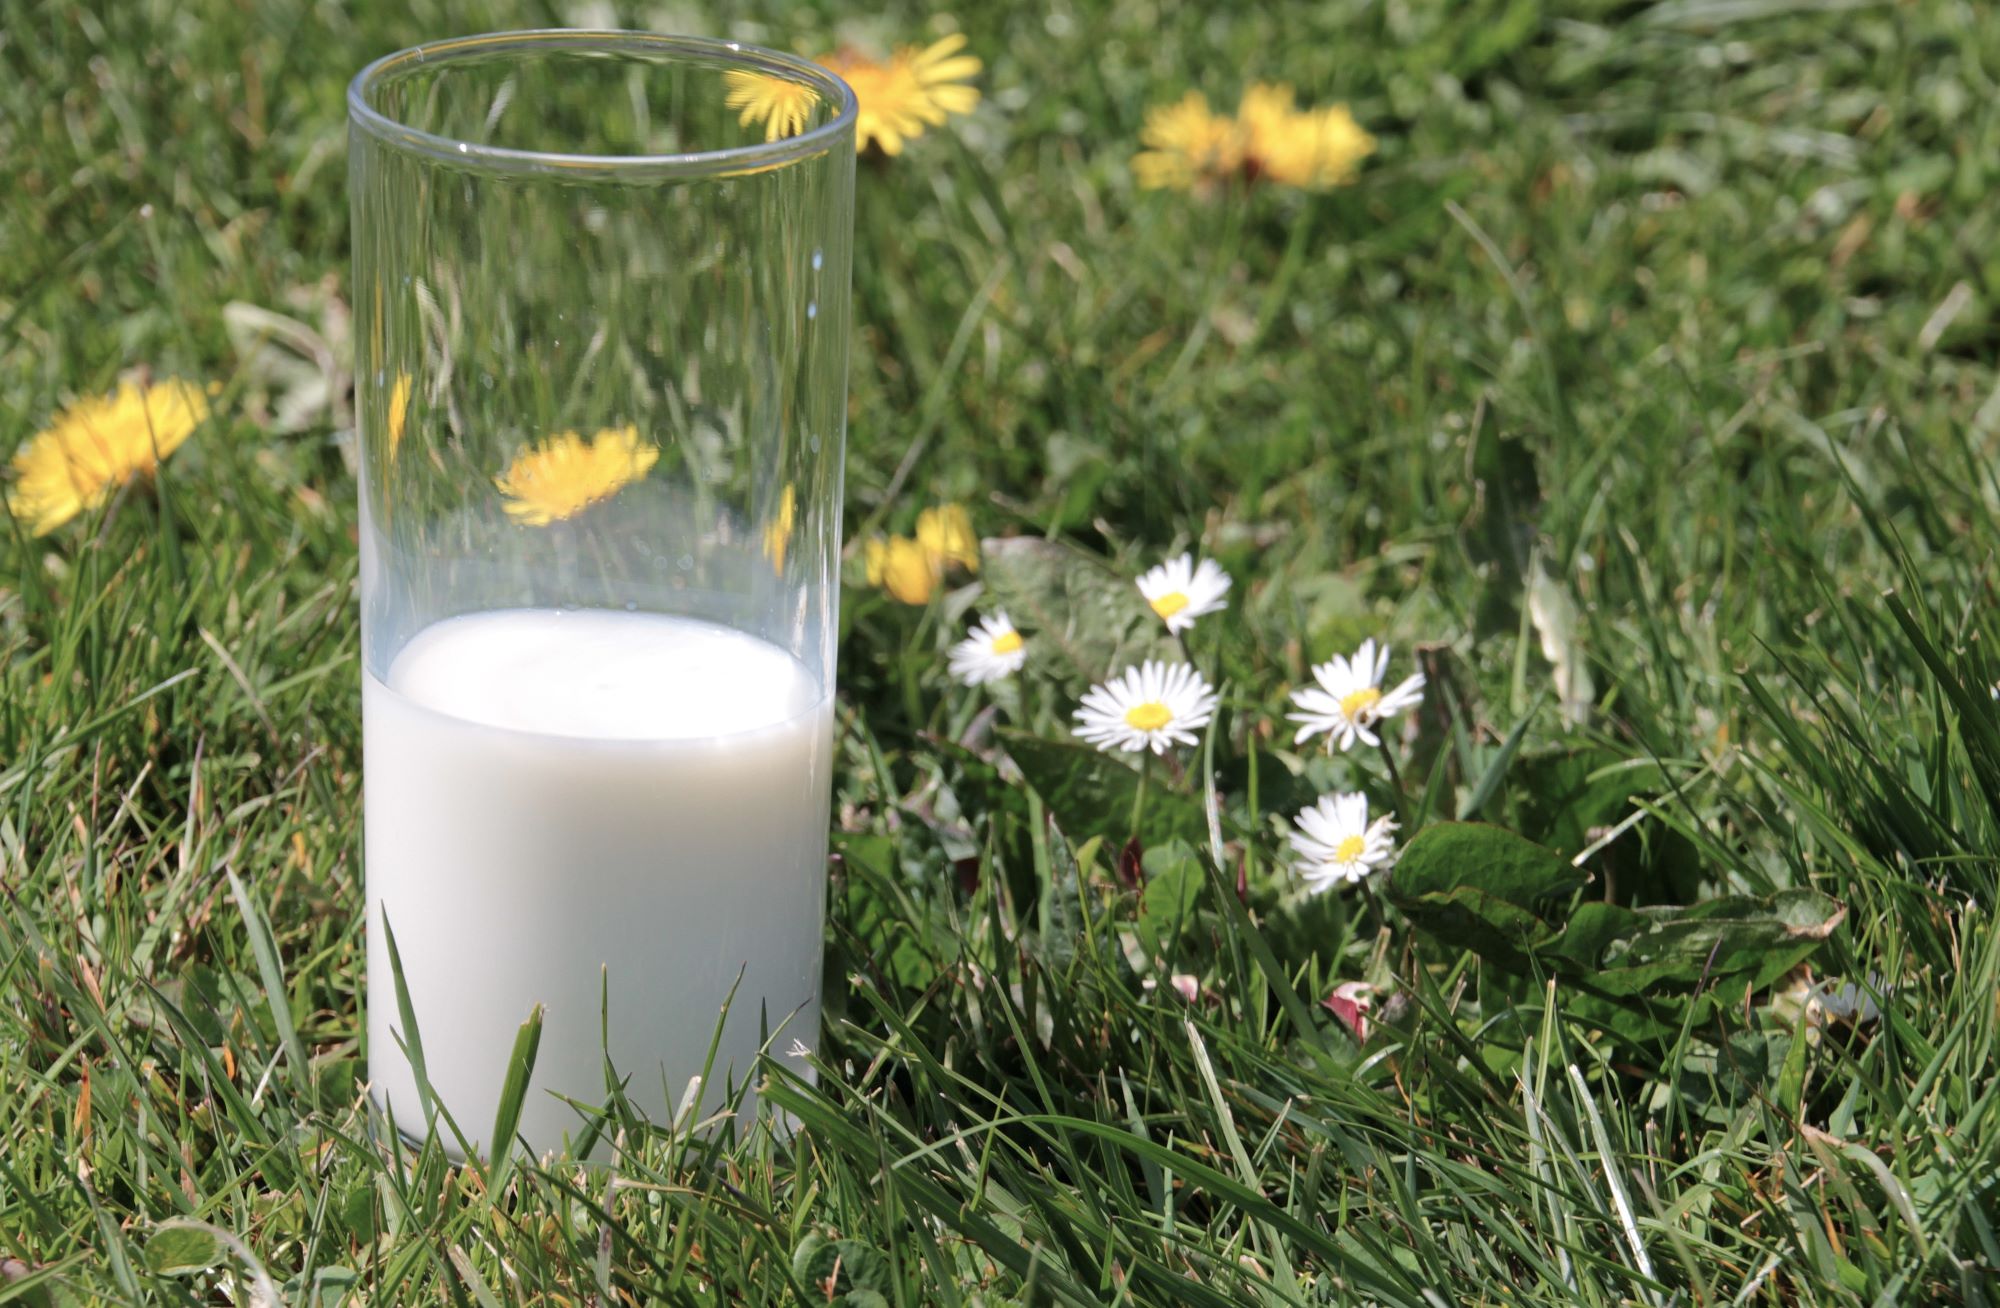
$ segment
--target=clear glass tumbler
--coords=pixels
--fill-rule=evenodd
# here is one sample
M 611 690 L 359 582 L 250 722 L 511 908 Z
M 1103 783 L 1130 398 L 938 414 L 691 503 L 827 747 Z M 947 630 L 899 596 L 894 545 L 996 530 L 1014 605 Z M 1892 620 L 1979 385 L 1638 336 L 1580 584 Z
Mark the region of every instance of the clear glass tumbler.
M 362 71 L 350 88 L 350 165 L 362 459 L 360 528 L 369 1064 L 373 1094 L 404 1131 L 423 1129 L 417 1068 L 473 1149 L 488 1152 L 515 1033 L 539 1004 L 543 1034 L 517 1137 L 538 1154 L 575 1139 L 615 1076 L 634 1106 L 667 1121 L 705 1070 L 696 1110 L 710 1114 L 751 1077 L 760 1049 L 790 1061 L 816 1045 L 836 639 L 856 103 L 844 82 L 810 63 L 737 44 L 643 33 L 521 32 L 440 42 L 390 55 Z M 385 925 L 392 929 L 417 1031 L 403 1029 Z

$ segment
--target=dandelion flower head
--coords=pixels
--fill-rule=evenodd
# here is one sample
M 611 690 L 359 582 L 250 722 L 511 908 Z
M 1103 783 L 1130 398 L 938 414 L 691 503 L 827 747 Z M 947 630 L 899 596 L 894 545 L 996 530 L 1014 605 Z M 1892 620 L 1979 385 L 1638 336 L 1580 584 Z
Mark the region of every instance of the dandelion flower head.
M 868 584 L 885 590 L 898 601 L 910 605 L 922 605 L 928 602 L 942 574 L 942 565 L 917 541 L 908 537 L 897 537 L 870 539 L 863 549 Z
M 787 483 L 782 490 L 776 510 L 763 532 L 763 550 L 775 573 L 782 573 L 796 519 L 796 490 L 794 484 Z
M 1133 159 L 1133 170 L 1142 188 L 1192 190 L 1196 185 L 1232 174 L 1243 166 L 1247 136 L 1236 119 L 1214 113 L 1202 93 L 1190 90 L 1177 104 L 1149 108 L 1140 139 L 1147 148 Z
M 961 505 L 947 505 L 920 512 L 916 525 L 915 539 L 938 568 L 958 566 L 976 574 L 979 564 L 978 540 L 967 512 Z
M 407 413 L 412 387 L 412 379 L 407 372 L 399 372 L 394 383 L 388 400 L 387 419 L 388 446 L 391 460 L 395 457 L 406 428 Z
M 1248 135 L 1248 154 L 1259 174 L 1273 182 L 1303 189 L 1322 189 L 1350 181 L 1362 160 L 1374 152 L 1376 140 L 1357 124 L 1346 104 L 1337 104 L 1313 110 L 1298 110 L 1292 106 L 1293 94 L 1290 86 L 1257 84 L 1245 92 L 1238 116 Z
M 781 76 L 744 70 L 731 70 L 724 74 L 725 106 L 739 111 L 739 121 L 745 128 L 763 123 L 766 143 L 796 135 L 802 131 L 820 100 L 818 92 L 808 84 Z
M 1315 109 L 1298 109 L 1292 87 L 1283 84 L 1253 83 L 1245 90 L 1233 117 L 1215 113 L 1200 92 L 1190 92 L 1177 103 L 1149 109 L 1141 140 L 1146 149 L 1132 160 L 1136 178 L 1146 188 L 1194 190 L 1237 177 L 1308 189 L 1329 187 L 1349 181 L 1376 144 L 1342 103 Z
M 527 525 L 543 526 L 569 518 L 613 496 L 645 475 L 659 457 L 658 448 L 642 441 L 635 426 L 603 429 L 587 440 L 574 431 L 562 432 L 517 457 L 504 474 L 495 479 L 508 515 Z
M 145 386 L 123 381 L 111 395 L 80 400 L 59 413 L 50 427 L 36 435 L 14 454 L 11 463 L 18 480 L 7 499 L 12 516 L 26 521 L 36 535 L 48 534 L 82 512 L 102 506 L 127 480 L 152 473 L 207 418 L 210 408 L 201 388 L 187 381 L 169 380 Z
M 983 66 L 978 58 L 960 53 L 966 42 L 964 35 L 952 34 L 924 48 L 902 47 L 887 60 L 878 60 L 846 46 L 817 62 L 847 81 L 858 101 L 856 132 L 857 151 L 875 143 L 890 157 L 900 154 L 905 143 L 922 135 L 926 128 L 943 124 L 948 116 L 968 114 L 979 102 L 980 92 L 968 82 Z

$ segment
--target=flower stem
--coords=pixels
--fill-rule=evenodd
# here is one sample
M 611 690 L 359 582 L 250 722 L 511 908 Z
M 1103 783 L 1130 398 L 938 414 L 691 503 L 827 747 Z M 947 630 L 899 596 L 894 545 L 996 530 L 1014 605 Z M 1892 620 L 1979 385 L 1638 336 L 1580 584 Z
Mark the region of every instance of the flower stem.
M 1139 781 L 1135 791 L 1130 824 L 1130 837 L 1135 840 L 1139 838 L 1142 818 L 1153 762 L 1153 754 L 1149 751 L 1142 755 Z
M 1391 781 L 1396 815 L 1399 824 L 1407 828 L 1408 819 L 1407 806 L 1407 792 L 1394 754 L 1385 737 L 1377 737 L 1377 748 L 1384 760 Z

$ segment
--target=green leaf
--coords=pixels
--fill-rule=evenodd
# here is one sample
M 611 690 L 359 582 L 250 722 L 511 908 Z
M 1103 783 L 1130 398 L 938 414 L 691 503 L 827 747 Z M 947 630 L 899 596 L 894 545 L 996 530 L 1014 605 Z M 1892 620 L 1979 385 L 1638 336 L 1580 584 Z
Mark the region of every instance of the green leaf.
M 1584 884 L 1587 878 L 1570 863 L 1544 847 L 1498 827 L 1480 823 L 1439 823 L 1423 830 L 1404 849 L 1389 880 L 1393 892 L 1400 896 L 1447 895 L 1463 888 L 1477 891 L 1483 896 L 1530 912 L 1544 901 L 1567 894 Z
M 1447 944 L 1471 950 L 1482 957 L 1517 971 L 1527 971 L 1529 954 L 1555 937 L 1555 929 L 1534 913 L 1469 885 L 1448 891 L 1431 892 L 1398 901 L 1404 912 L 1419 928 Z
M 1070 841 L 1079 845 L 1096 836 L 1114 848 L 1121 846 L 1130 834 L 1132 809 L 1141 777 L 1139 770 L 1094 748 L 1066 741 L 1051 741 L 1012 729 L 999 732 L 1006 749 Z M 1194 845 L 1203 839 L 1206 827 L 1199 804 L 1187 792 L 1173 789 L 1160 766 L 1154 765 L 1144 806 L 1141 838 L 1155 844 L 1178 838 Z
M 1671 981 L 1693 986 L 1705 978 L 1747 978 L 1760 989 L 1813 953 L 1845 917 L 1845 908 L 1830 898 L 1810 889 L 1791 889 L 1769 897 L 1725 896 L 1682 908 L 1639 909 L 1645 928 L 1605 949 L 1598 984 L 1616 983 L 1622 970 L 1647 973 L 1647 985 Z
M 496 1194 L 502 1188 L 513 1152 L 514 1139 L 536 1060 L 543 1024 L 543 1007 L 537 1003 L 518 1031 L 505 1074 L 491 1138 L 488 1144 L 488 1155 L 494 1162 L 489 1192 Z
M 1164 955 L 1190 921 L 1206 878 L 1196 852 L 1183 841 L 1173 840 L 1145 852 L 1142 860 L 1146 881 L 1140 897 L 1138 931 L 1155 955 Z
M 1525 755 L 1516 761 L 1508 788 L 1514 797 L 1514 825 L 1521 833 L 1567 858 L 1576 856 L 1633 811 L 1635 798 L 1663 796 L 1673 789 L 1658 764 L 1647 758 L 1630 758 L 1598 747 Z M 1622 903 L 1686 903 L 1698 895 L 1702 880 L 1701 859 L 1690 840 L 1658 822 L 1646 822 L 1608 846 L 1591 861 L 1610 898 Z
M 1464 948 L 1513 971 L 1529 971 L 1529 955 L 1555 938 L 1556 930 L 1536 912 L 1540 904 L 1575 890 L 1585 879 L 1576 869 L 1550 851 L 1501 828 L 1479 823 L 1441 823 L 1425 829 L 1406 847 L 1390 877 L 1389 891 L 1413 924 L 1446 944 Z
M 226 866 L 225 873 L 234 899 L 243 918 L 251 949 L 259 971 L 271 1016 L 289 1065 L 287 1070 L 293 1084 L 310 1092 L 310 1065 L 292 1019 L 289 996 L 277 944 L 268 921 L 234 869 Z
M 1057 680 L 1075 689 L 1103 679 L 1150 657 L 1180 662 L 1183 653 L 1140 594 L 1133 580 L 1113 570 L 1100 558 L 1068 545 L 1036 538 L 987 539 L 982 545 L 983 578 L 995 607 L 1004 608 L 1028 639 L 1029 667 L 1041 667 Z
M 812 1293 L 845 1296 L 831 1299 L 835 1303 L 845 1302 L 858 1308 L 864 1308 L 892 1290 L 892 1277 L 887 1259 L 879 1250 L 854 1239 L 830 1239 L 818 1233 L 810 1233 L 796 1246 L 792 1261 L 792 1273 Z M 870 1294 L 878 1297 L 874 1300 L 862 1297 Z
M 210 1270 L 222 1264 L 227 1256 L 223 1243 L 213 1231 L 197 1225 L 175 1225 L 157 1231 L 146 1244 L 144 1254 L 146 1263 L 153 1272 L 162 1275 L 182 1275 Z
M 867 963 L 896 984 L 918 990 L 928 986 L 937 974 L 937 965 L 920 934 L 922 917 L 899 893 L 895 844 L 886 836 L 864 833 L 844 833 L 835 838 L 846 868 L 840 891 L 840 920 L 867 957 Z

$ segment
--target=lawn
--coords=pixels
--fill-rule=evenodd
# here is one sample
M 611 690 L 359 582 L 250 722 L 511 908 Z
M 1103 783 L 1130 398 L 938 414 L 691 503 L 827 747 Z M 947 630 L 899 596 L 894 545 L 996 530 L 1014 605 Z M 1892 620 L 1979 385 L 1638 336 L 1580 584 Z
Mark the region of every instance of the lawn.
M 2000 705 L 1994 704 L 2000 347 L 2000 22 L 1977 4 L 1700 0 L 1361 0 L 1233 5 L 1067 0 L 839 15 L 823 4 L 0 0 L 0 457 L 132 375 L 215 385 L 208 419 L 150 476 L 42 535 L 18 512 L 0 517 L 0 1303 L 333 1304 L 1992 1304 L 2000 1287 Z M 609 24 L 724 34 L 809 54 L 968 37 L 980 105 L 859 168 L 826 1014 L 817 1081 L 767 1087 L 799 1131 L 694 1132 L 612 1111 L 617 1163 L 451 1164 L 437 1142 L 386 1142 L 365 1110 L 360 721 L 343 89 L 365 61 L 425 37 L 508 27 Z M 1350 108 L 1377 146 L 1346 185 L 1296 188 L 1267 175 L 1190 192 L 1141 188 L 1133 166 L 1148 111 L 1198 89 L 1224 113 L 1257 80 Z M 1142 773 L 1071 735 L 1079 696 L 1140 650 L 1179 647 L 1220 692 L 1214 720 Z M 1380 723 L 1380 748 L 1294 741 L 1291 693 L 1368 638 L 1390 645 L 1389 681 L 1424 672 L 1422 703 Z M 1300 809 L 1342 791 L 1400 818 L 1395 869 L 1315 894 L 1286 838 Z M 869 584 L 868 550 L 956 504 L 983 540 L 977 569 Z M 1184 550 L 1228 570 L 1228 603 L 1170 643 L 1131 583 Z M 973 618 L 1005 604 L 1029 640 L 1028 666 L 992 686 L 959 685 L 946 658 Z

